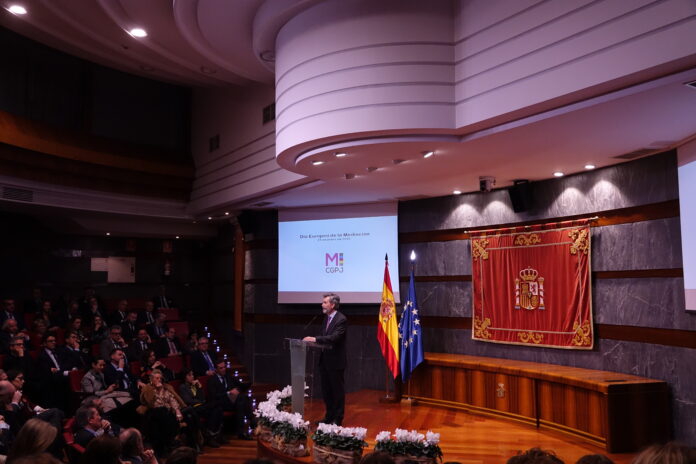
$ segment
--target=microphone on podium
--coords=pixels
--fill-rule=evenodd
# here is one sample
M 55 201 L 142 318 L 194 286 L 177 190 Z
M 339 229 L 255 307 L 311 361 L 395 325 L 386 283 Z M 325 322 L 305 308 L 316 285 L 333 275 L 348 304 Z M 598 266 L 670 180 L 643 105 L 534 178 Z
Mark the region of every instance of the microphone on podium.
M 303 327 L 303 329 L 302 333 L 304 334 L 304 333 L 308 328 L 316 319 L 319 315 L 320 314 L 316 314 L 310 321 L 308 324 Z

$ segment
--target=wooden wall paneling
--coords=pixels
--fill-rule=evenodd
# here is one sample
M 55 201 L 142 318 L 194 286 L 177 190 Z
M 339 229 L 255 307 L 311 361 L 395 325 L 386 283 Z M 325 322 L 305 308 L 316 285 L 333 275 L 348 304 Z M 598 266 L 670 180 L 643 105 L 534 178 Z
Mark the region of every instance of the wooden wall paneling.
M 443 391 L 443 368 L 439 366 L 433 366 L 431 370 L 431 394 L 433 398 L 440 400 L 444 400 Z
M 471 399 L 471 405 L 481 408 L 486 408 L 486 377 L 485 373 L 479 370 L 470 370 L 471 380 L 471 390 L 472 394 Z

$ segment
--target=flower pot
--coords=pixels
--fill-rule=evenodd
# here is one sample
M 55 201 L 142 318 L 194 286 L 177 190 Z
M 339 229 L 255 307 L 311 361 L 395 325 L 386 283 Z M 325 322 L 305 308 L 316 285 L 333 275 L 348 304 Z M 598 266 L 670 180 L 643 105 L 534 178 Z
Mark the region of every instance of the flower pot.
M 275 435 L 272 437 L 271 444 L 272 448 L 273 448 L 284 454 L 295 457 L 301 457 L 309 455 L 306 439 L 295 441 L 290 442 L 286 442 L 281 436 Z
M 320 464 L 357 464 L 360 460 L 363 453 L 363 449 L 349 451 L 345 450 L 340 450 L 315 444 L 313 448 L 313 461 Z
M 271 442 L 273 435 L 272 431 L 270 427 L 265 426 L 258 424 L 255 430 L 256 437 L 260 440 L 267 442 Z

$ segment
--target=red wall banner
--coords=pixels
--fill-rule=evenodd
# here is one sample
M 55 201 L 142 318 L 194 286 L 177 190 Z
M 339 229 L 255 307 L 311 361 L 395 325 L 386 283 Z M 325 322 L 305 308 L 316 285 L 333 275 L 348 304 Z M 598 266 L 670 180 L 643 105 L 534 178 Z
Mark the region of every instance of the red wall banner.
M 472 339 L 479 341 L 570 349 L 592 349 L 594 335 L 591 304 L 590 261 L 590 229 L 588 220 L 471 232 L 473 299 Z

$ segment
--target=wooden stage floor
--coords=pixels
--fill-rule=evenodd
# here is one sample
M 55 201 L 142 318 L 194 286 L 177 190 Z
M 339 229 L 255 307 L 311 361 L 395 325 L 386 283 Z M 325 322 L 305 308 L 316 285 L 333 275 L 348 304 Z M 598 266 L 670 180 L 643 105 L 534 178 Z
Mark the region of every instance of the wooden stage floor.
M 443 461 L 456 461 L 468 464 L 504 464 L 509 457 L 532 447 L 553 450 L 567 464 L 573 464 L 580 457 L 586 454 L 606 454 L 602 448 L 590 444 L 580 439 L 554 431 L 538 430 L 534 427 L 506 420 L 476 415 L 461 411 L 423 405 L 410 407 L 397 404 L 381 404 L 379 399 L 383 392 L 371 390 L 363 390 L 347 395 L 345 426 L 362 426 L 368 429 L 368 453 L 374 445 L 374 438 L 381 430 L 407 429 L 432 430 L 441 434 L 441 445 L 444 455 Z M 234 440 L 219 449 L 206 448 L 204 454 L 199 457 L 198 464 L 241 464 L 248 459 L 256 458 L 256 441 Z M 313 422 L 323 417 L 323 402 L 319 399 L 307 401 L 305 415 L 306 419 Z M 636 454 L 613 454 L 608 456 L 618 464 L 629 464 Z

